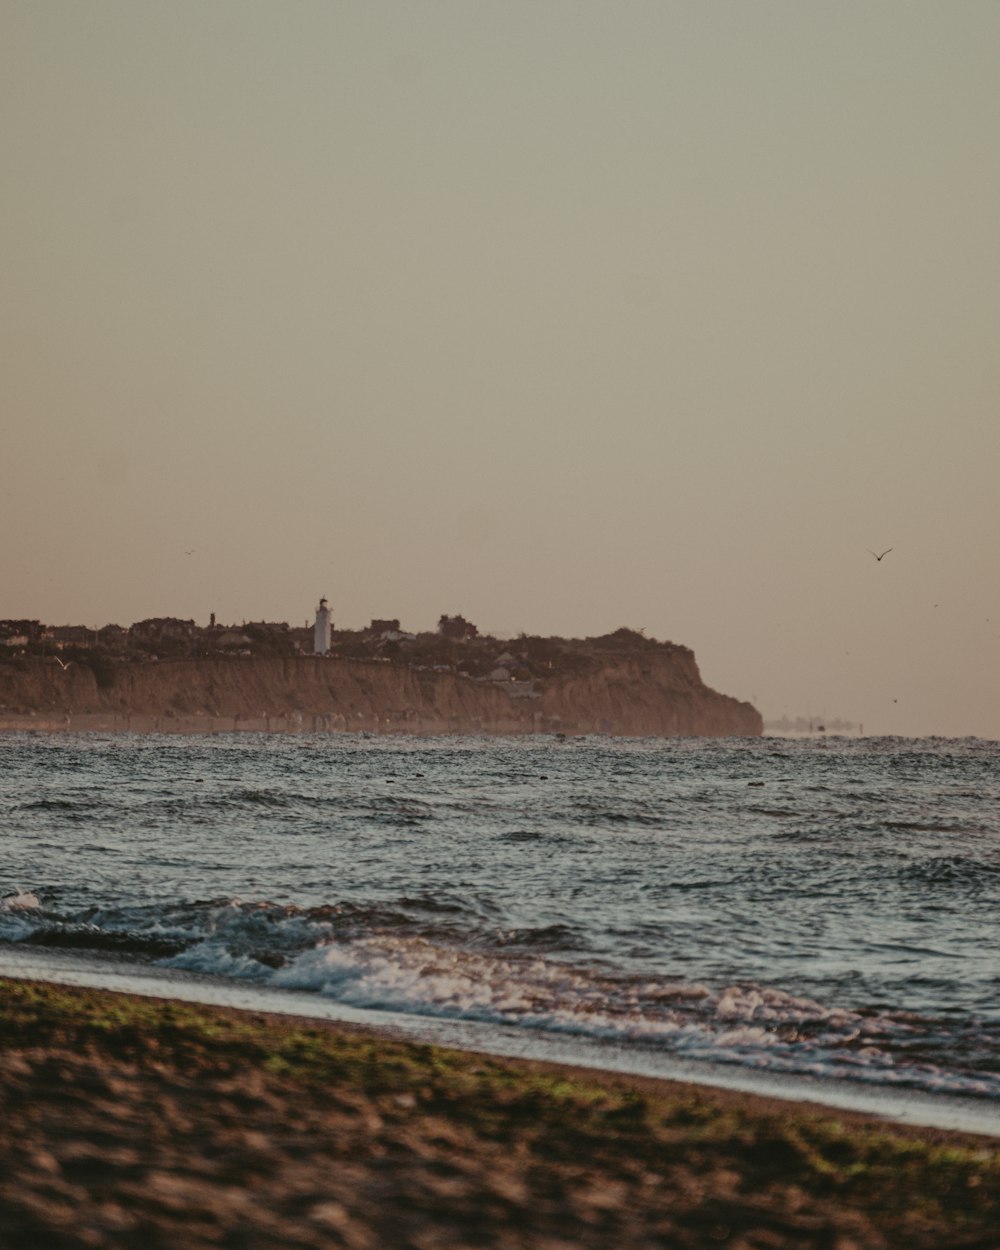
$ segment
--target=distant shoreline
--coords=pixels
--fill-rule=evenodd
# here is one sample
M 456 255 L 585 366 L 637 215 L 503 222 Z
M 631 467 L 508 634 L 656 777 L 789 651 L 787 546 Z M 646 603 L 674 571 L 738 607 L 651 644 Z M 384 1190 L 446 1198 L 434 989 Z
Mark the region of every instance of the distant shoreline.
M 388 718 L 359 718 L 352 724 L 332 723 L 333 717 L 305 716 L 299 722 L 289 721 L 283 716 L 231 717 L 203 715 L 168 715 L 79 713 L 60 717 L 51 715 L 15 717 L 0 715 L 0 734 L 27 733 L 63 734 L 84 733 L 135 735 L 211 736 L 252 735 L 292 736 L 315 733 L 331 735 L 348 734 L 434 736 L 529 736 L 535 733 L 553 736 L 556 730 L 535 730 L 531 728 L 488 729 L 469 723 L 453 725 L 446 723 L 393 722 Z
M 83 662 L 57 663 L 34 657 L 0 665 L 0 729 L 75 730 L 176 733 L 346 731 L 364 732 L 521 734 L 545 732 L 604 733 L 619 736 L 761 736 L 763 719 L 754 707 L 705 686 L 692 654 L 683 648 L 660 648 L 637 654 L 604 655 L 585 671 L 554 674 L 545 680 L 520 682 L 506 675 L 497 679 L 471 679 L 460 674 L 366 660 L 283 657 L 232 659 L 176 659 L 150 663 L 124 663 L 96 669 Z

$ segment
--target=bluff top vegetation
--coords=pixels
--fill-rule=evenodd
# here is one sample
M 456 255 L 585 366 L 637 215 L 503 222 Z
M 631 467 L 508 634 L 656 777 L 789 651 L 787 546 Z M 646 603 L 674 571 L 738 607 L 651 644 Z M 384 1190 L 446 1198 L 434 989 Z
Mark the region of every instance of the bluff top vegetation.
M 399 628 L 398 621 L 377 621 L 367 628 L 332 631 L 330 658 L 381 662 L 449 672 L 473 678 L 487 678 L 501 671 L 515 681 L 534 681 L 557 675 L 587 673 L 617 658 L 687 653 L 687 648 L 648 637 L 643 631 L 622 627 L 606 635 L 581 639 L 524 634 L 502 640 L 484 633 L 462 616 L 441 616 L 437 631 L 414 634 Z M 0 621 L 0 663 L 16 665 L 31 657 L 90 666 L 100 686 L 108 683 L 116 666 L 174 659 L 229 659 L 312 656 L 313 628 L 291 626 L 284 622 L 251 622 L 203 627 L 175 618 L 159 618 L 138 622 L 127 629 L 112 624 L 96 631 L 80 627 L 50 627 L 35 621 Z

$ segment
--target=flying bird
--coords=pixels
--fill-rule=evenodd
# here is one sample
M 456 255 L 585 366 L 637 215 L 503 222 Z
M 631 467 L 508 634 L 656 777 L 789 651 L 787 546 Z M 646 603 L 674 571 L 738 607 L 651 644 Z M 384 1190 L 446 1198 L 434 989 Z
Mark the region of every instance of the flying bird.
M 72 663 L 72 660 L 64 662 L 57 656 L 52 656 L 64 671 L 65 671 L 69 668 Z
M 880 554 L 876 553 L 870 549 L 866 549 L 869 553 L 873 555 L 876 561 L 880 562 L 884 557 L 887 554 L 894 549 L 890 548 L 884 551 Z

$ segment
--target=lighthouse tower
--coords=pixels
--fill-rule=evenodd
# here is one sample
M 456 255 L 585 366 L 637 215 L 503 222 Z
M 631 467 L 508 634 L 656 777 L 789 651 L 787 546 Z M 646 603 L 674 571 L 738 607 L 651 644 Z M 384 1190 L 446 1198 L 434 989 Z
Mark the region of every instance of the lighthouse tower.
M 325 655 L 329 653 L 331 642 L 331 614 L 325 597 L 320 600 L 316 613 L 314 636 L 314 653 L 318 655 Z

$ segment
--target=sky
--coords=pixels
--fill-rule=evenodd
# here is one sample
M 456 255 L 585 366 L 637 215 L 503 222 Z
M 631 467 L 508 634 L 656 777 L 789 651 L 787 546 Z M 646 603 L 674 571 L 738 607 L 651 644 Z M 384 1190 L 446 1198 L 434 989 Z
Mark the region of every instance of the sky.
M 0 0 L 0 616 L 97 626 L 159 616 L 304 622 L 325 594 L 340 628 L 395 616 L 414 631 L 460 612 L 486 631 L 590 637 L 625 625 L 693 648 L 707 684 L 756 704 L 767 718 L 802 715 L 862 722 L 866 733 L 1000 737 L 1000 418 L 1000 74 L 997 0 L 599 0 L 169 0 Z

